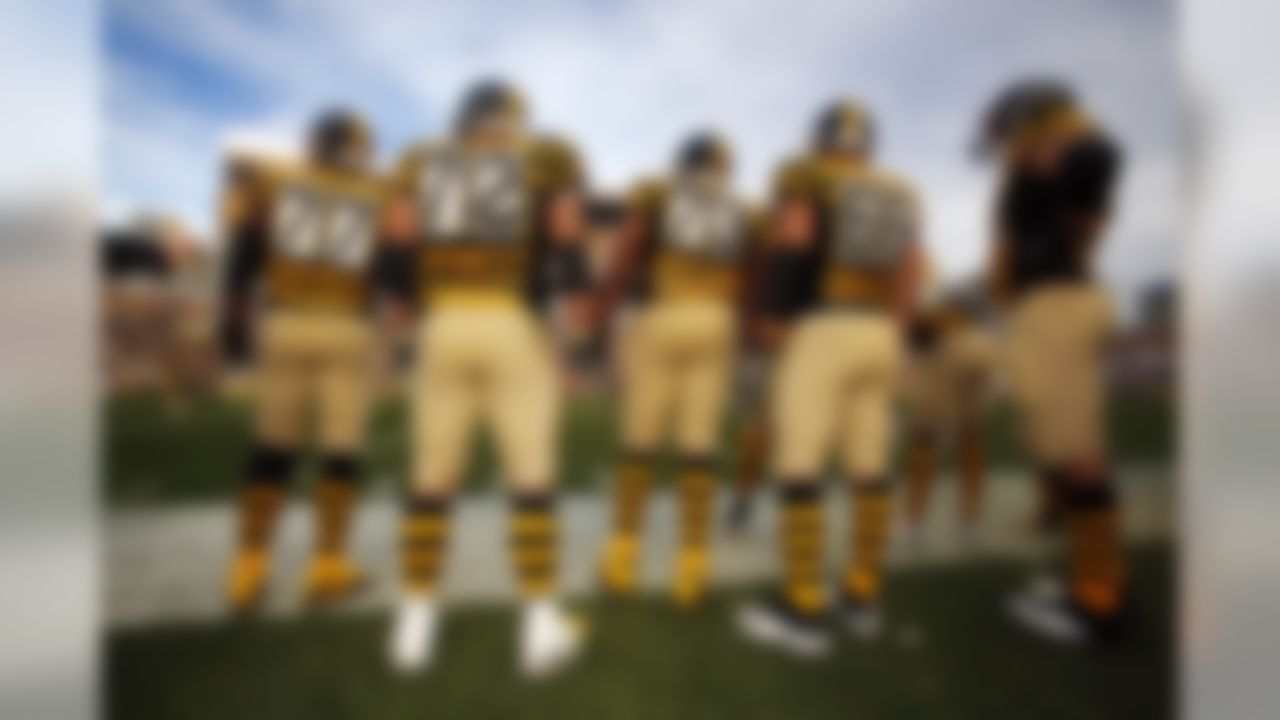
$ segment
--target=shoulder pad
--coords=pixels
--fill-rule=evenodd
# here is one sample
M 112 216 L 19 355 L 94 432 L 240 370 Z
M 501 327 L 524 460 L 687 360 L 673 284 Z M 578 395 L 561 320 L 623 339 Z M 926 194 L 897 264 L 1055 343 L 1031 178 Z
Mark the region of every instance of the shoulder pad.
M 634 209 L 651 209 L 662 203 L 665 199 L 669 189 L 665 181 L 655 178 L 641 181 L 636 184 L 628 195 L 628 204 Z
M 577 151 L 570 142 L 562 138 L 550 136 L 533 138 L 528 147 L 528 157 L 533 167 L 535 176 L 549 185 L 575 185 L 584 182 L 584 174 Z
M 807 192 L 812 186 L 817 175 L 816 164 L 811 158 L 799 157 L 790 159 L 781 164 L 775 174 L 774 181 L 774 193 L 778 195 L 793 194 Z

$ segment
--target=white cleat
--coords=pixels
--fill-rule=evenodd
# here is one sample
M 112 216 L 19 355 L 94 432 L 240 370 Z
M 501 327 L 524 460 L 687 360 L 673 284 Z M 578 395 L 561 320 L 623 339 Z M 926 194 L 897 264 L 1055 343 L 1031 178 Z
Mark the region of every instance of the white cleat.
M 1008 611 L 1015 621 L 1033 632 L 1052 641 L 1065 645 L 1080 645 L 1088 639 L 1089 631 L 1080 618 L 1061 597 L 1048 596 L 1044 593 L 1025 592 L 1012 596 L 1008 604 Z
M 554 674 L 578 655 L 584 643 L 586 633 L 584 624 L 578 619 L 564 613 L 553 600 L 543 599 L 526 603 L 522 610 L 519 641 L 519 670 L 527 678 L 536 680 L 546 678 Z
M 862 641 L 870 641 L 879 637 L 883 631 L 884 625 L 884 616 L 880 603 L 860 603 L 847 600 L 845 605 L 841 610 L 842 619 L 848 631 L 853 638 Z
M 795 616 L 782 607 L 756 603 L 750 603 L 739 608 L 736 619 L 740 631 L 749 639 L 759 644 L 777 648 L 796 658 L 807 660 L 818 660 L 830 653 L 830 639 L 819 625 Z
M 394 619 L 388 646 L 389 659 L 393 668 L 403 674 L 420 672 L 430 667 L 434 659 L 438 625 L 438 608 L 434 598 L 411 596 L 401 600 Z

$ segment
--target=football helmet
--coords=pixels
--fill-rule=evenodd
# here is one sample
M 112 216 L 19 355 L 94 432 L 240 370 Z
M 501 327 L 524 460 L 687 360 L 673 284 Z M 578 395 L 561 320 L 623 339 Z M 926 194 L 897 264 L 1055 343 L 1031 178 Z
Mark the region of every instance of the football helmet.
M 512 86 L 500 80 L 484 80 L 472 86 L 465 95 L 455 119 L 455 132 L 464 135 L 480 132 L 508 135 L 522 133 L 526 119 L 526 105 L 520 93 Z
M 983 115 L 975 142 L 975 153 L 981 158 L 989 156 L 1027 130 L 1043 125 L 1066 112 L 1074 111 L 1078 106 L 1074 91 L 1064 82 L 1051 78 L 1031 78 L 1014 83 L 996 96 Z
M 815 151 L 826 153 L 851 153 L 869 157 L 875 149 L 876 135 L 875 124 L 868 110 L 859 102 L 849 98 L 832 103 L 819 114 L 813 130 L 813 145 Z
M 708 170 L 726 172 L 732 167 L 732 154 L 727 142 L 720 136 L 712 132 L 703 131 L 690 136 L 680 148 L 676 160 L 677 169 L 682 173 L 697 173 Z
M 312 161 L 323 166 L 354 172 L 366 170 L 371 163 L 373 139 L 369 125 L 360 115 L 348 109 L 336 108 L 320 114 L 313 124 L 308 135 L 308 152 Z

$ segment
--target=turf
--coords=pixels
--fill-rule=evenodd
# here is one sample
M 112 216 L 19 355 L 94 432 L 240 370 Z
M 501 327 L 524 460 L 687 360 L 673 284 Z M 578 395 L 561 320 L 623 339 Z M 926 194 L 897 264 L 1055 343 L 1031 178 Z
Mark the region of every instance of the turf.
M 103 408 L 106 497 L 111 505 L 163 504 L 178 501 L 227 498 L 234 490 L 250 443 L 250 410 L 243 404 L 206 396 L 177 409 L 155 396 L 139 395 L 108 399 Z M 563 486 L 581 490 L 595 485 L 614 451 L 615 409 L 610 401 L 601 397 L 580 397 L 570 404 L 562 436 Z M 1121 462 L 1168 462 L 1172 453 L 1176 407 L 1167 395 L 1122 393 L 1112 403 L 1110 420 L 1117 459 Z M 403 479 L 407 454 L 407 415 L 403 401 L 381 402 L 370 424 L 368 463 L 374 491 L 395 491 Z M 1013 412 L 1002 404 L 990 413 L 988 438 L 994 465 L 1016 462 L 1018 455 Z M 467 486 L 475 488 L 497 477 L 495 462 L 487 442 L 477 442 L 476 461 Z M 726 425 L 726 437 L 741 418 L 731 418 Z M 304 479 L 311 476 L 310 465 L 301 472 Z
M 1140 621 L 1124 646 L 1104 651 L 1060 648 L 1024 634 L 1008 623 L 997 601 L 1021 576 L 1022 568 L 1013 563 L 991 561 L 910 571 L 892 579 L 890 630 L 872 646 L 841 640 L 833 657 L 819 664 L 798 663 L 743 643 L 730 623 L 731 608 L 753 589 L 721 592 L 701 613 L 679 614 L 658 598 L 605 602 L 588 607 L 595 633 L 586 658 L 546 685 L 528 685 L 512 671 L 513 614 L 503 607 L 459 608 L 448 617 L 441 660 L 431 675 L 406 679 L 390 675 L 381 656 L 385 617 L 314 617 L 286 622 L 162 627 L 112 632 L 105 640 L 107 711 L 119 720 L 428 718 L 755 719 L 864 718 L 1137 720 L 1172 717 L 1172 551 L 1167 545 L 1146 545 L 1131 552 Z

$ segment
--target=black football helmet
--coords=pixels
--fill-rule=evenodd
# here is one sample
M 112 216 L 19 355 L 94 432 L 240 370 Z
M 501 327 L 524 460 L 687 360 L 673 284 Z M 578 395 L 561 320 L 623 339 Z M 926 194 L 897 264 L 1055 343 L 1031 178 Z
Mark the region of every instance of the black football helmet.
M 526 106 L 521 94 L 512 86 L 500 80 L 484 80 L 472 86 L 465 95 L 455 119 L 455 133 L 464 134 L 487 128 L 494 128 L 508 132 L 522 130 L 525 122 Z
M 1074 91 L 1064 82 L 1051 78 L 1031 78 L 1014 83 L 998 94 L 983 115 L 974 145 L 975 154 L 981 158 L 989 156 L 1023 130 L 1040 124 L 1057 114 L 1078 107 Z
M 706 130 L 692 135 L 681 145 L 676 158 L 676 168 L 682 175 L 709 171 L 728 172 L 732 166 L 732 153 L 727 142 L 717 134 Z
M 347 171 L 362 171 L 368 168 L 372 158 L 372 134 L 366 121 L 355 112 L 342 108 L 335 108 L 322 113 L 313 123 L 308 136 L 308 151 L 310 159 L 318 164 Z
M 850 99 L 844 99 L 831 104 L 820 113 L 814 126 L 812 136 L 814 150 L 818 152 L 853 153 L 869 157 L 874 152 L 876 141 L 876 131 L 875 124 L 869 112 L 860 102 Z

